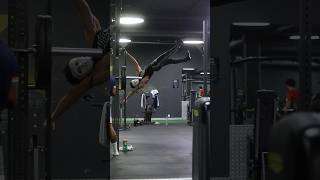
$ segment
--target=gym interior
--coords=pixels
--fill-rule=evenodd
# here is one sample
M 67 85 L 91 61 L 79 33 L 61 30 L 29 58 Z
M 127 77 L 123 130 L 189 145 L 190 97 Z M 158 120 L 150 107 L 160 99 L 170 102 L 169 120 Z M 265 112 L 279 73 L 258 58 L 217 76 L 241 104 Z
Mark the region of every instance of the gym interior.
M 318 20 L 320 2 L 308 0 L 289 1 L 263 0 L 154 0 L 150 1 L 112 0 L 44 0 L 0 0 L 0 104 L 0 180 L 74 180 L 87 179 L 96 180 L 109 179 L 136 180 L 140 179 L 159 180 L 271 180 L 320 179 L 319 169 L 320 135 L 320 94 L 320 60 L 319 56 L 320 28 Z M 13 73 L 10 60 L 15 61 L 17 68 Z

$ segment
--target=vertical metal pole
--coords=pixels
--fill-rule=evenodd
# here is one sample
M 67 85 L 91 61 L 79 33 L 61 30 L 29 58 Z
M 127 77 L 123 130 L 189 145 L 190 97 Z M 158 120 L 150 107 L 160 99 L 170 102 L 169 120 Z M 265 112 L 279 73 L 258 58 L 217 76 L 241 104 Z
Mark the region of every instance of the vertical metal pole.
M 303 111 L 309 110 L 308 109 L 311 101 L 312 93 L 312 85 L 311 52 L 311 27 L 309 10 L 311 6 L 311 0 L 300 0 L 300 15 L 299 24 L 300 36 L 299 49 L 300 47 L 299 56 L 299 76 L 300 96 L 300 100 L 298 104 L 298 110 Z
M 124 124 L 126 130 L 127 127 L 127 118 L 126 120 L 127 114 L 127 104 L 125 101 L 124 106 L 124 115 L 123 113 L 124 120 Z M 127 54 L 125 50 L 124 57 L 124 66 L 127 67 Z M 124 86 L 124 98 L 126 98 L 127 94 L 127 90 L 126 86 L 127 82 L 127 78 L 126 81 L 124 82 L 126 82 Z M 125 71 L 124 75 L 126 79 L 126 68 L 125 67 Z
M 112 74 L 116 76 L 119 76 L 120 67 L 119 66 L 119 44 L 120 24 L 120 18 L 122 6 L 122 0 L 112 0 L 111 6 L 112 5 L 111 11 L 112 10 L 111 17 L 112 21 L 111 24 L 116 28 L 112 28 L 111 31 L 112 38 L 111 45 L 113 52 L 111 56 L 113 70 Z M 116 133 L 117 131 L 118 143 L 119 141 L 119 130 L 120 122 L 119 118 L 120 114 L 120 105 L 119 88 L 117 88 L 117 92 L 113 99 L 112 110 L 113 108 L 113 117 L 114 123 L 113 123 Z
M 193 114 L 194 116 L 193 112 L 195 111 L 193 111 L 195 107 L 195 103 L 197 94 L 197 91 L 195 90 L 191 90 L 190 93 L 190 104 L 189 108 L 190 106 L 191 118 L 191 122 L 194 123 Z
M 38 137 L 37 135 L 33 135 L 32 137 L 33 151 L 33 180 L 37 180 L 41 179 L 38 177 L 40 177 L 39 170 L 39 152 L 38 141 Z
M 126 66 L 122 66 L 121 69 L 121 82 L 124 78 L 124 83 L 120 83 L 124 86 L 122 87 L 121 87 L 124 91 L 124 99 L 126 96 Z M 124 127 L 122 128 L 126 129 L 127 128 L 126 113 L 126 103 L 123 103 L 123 113 Z
M 45 59 L 40 59 L 40 61 L 45 61 L 48 65 L 47 71 L 44 75 L 47 77 L 48 81 L 44 87 L 46 98 L 46 119 L 45 119 L 47 123 L 46 130 L 46 138 L 45 142 L 46 147 L 45 160 L 45 170 L 46 174 L 45 179 L 47 180 L 51 180 L 52 178 L 51 169 L 52 171 L 51 164 L 51 150 L 52 124 L 52 120 L 50 116 L 51 108 L 51 81 L 52 61 L 52 56 L 50 51 L 47 51 L 48 54 L 44 54 Z M 43 25 L 44 35 L 44 39 L 45 43 L 44 44 L 46 45 L 45 49 L 51 49 L 52 27 L 52 21 L 51 17 L 47 17 L 43 19 L 44 23 Z
M 209 48 L 209 21 L 207 20 L 203 20 L 203 42 L 204 42 L 202 50 L 203 56 L 203 68 L 204 76 L 203 74 L 204 88 L 204 93 L 206 97 L 207 95 L 207 82 L 208 78 L 207 70 L 209 55 L 208 56 L 209 50 L 208 52 Z
M 47 13 L 48 15 L 52 15 L 52 1 L 51 0 L 47 0 Z

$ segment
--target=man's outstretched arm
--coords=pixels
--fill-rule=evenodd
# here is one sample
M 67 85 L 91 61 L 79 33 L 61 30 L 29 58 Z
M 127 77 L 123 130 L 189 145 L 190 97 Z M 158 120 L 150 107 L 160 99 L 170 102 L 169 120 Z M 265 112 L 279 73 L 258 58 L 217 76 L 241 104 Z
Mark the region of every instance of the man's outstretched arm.
M 136 88 L 136 89 L 129 91 L 125 100 L 125 103 L 127 101 L 129 97 L 130 97 L 138 92 L 139 88 Z
M 89 90 L 89 81 L 87 80 L 82 81 L 80 84 L 73 87 L 72 88 L 66 95 L 62 97 L 58 103 L 55 109 L 51 115 L 51 119 L 54 120 L 55 120 L 60 116 L 76 102 L 85 92 Z
M 93 79 L 89 77 L 83 80 L 77 85 L 73 87 L 72 88 L 59 102 L 55 109 L 51 115 L 51 119 L 54 120 L 55 120 L 71 107 L 76 101 L 82 97 L 85 93 L 86 92 L 94 86 L 98 84 L 100 84 L 104 82 L 107 74 L 106 72 L 99 72 L 101 73 L 95 75 Z
M 129 60 L 130 58 L 133 64 L 134 64 L 137 75 L 140 75 L 138 74 L 142 71 L 141 67 L 138 62 L 130 53 L 126 51 L 126 53 L 129 57 Z

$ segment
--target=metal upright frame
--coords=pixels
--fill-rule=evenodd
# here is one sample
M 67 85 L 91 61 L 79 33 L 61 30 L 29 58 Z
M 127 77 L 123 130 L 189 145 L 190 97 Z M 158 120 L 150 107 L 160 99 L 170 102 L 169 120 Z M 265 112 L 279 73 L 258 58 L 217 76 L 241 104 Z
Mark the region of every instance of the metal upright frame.
M 298 104 L 298 110 L 301 111 L 308 111 L 312 96 L 312 66 L 311 43 L 311 31 L 312 25 L 310 21 L 310 13 L 309 11 L 311 7 L 311 0 L 299 0 L 300 4 L 299 6 L 300 10 L 299 29 L 300 33 L 299 50 L 299 76 L 300 96 L 300 100 Z
M 29 137 L 28 126 L 28 86 L 27 88 L 28 80 L 28 54 L 17 54 L 17 59 L 19 64 L 19 68 L 18 100 L 18 104 L 16 109 L 10 110 L 9 114 L 8 129 L 8 151 L 7 170 L 6 174 L 7 176 L 7 180 L 13 180 L 28 179 L 29 175 L 28 166 L 29 159 L 28 158 L 28 141 Z M 28 0 L 8 0 L 8 43 L 11 48 L 28 48 Z

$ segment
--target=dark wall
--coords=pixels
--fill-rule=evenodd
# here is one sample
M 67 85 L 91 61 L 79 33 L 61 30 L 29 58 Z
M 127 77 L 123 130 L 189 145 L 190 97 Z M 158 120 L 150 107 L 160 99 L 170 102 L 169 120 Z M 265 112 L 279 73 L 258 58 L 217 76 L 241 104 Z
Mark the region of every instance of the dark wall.
M 188 50 L 189 48 L 192 58 L 191 62 L 179 64 L 170 65 L 166 66 L 159 71 L 154 73 L 150 81 L 148 86 L 154 88 L 158 90 L 160 94 L 160 107 L 153 115 L 153 117 L 167 117 L 168 113 L 173 117 L 181 117 L 181 98 L 182 94 L 181 83 L 181 76 L 182 68 L 187 67 L 191 67 L 195 68 L 202 69 L 202 57 L 200 49 L 198 45 L 196 46 L 187 46 L 171 58 L 176 58 L 185 57 L 187 48 Z M 127 49 L 139 62 L 142 69 L 156 58 L 162 53 L 171 47 L 166 45 L 130 45 Z M 143 110 L 140 106 L 141 92 L 133 96 L 129 100 L 127 106 L 127 117 L 143 117 Z M 127 59 L 127 75 L 136 76 L 135 70 L 133 65 L 129 59 Z M 173 80 L 179 80 L 179 88 L 173 88 Z M 120 66 L 125 64 L 123 55 L 120 62 Z M 129 86 L 129 79 L 127 85 L 128 90 L 132 90 Z

